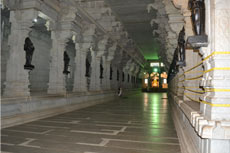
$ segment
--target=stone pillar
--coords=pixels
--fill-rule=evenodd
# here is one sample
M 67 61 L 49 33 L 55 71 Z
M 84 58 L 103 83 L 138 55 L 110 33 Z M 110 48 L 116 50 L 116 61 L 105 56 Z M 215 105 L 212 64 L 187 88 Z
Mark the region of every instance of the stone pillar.
M 96 74 L 99 69 L 100 60 L 99 59 L 99 63 L 97 59 L 96 61 L 96 55 L 95 51 L 91 51 L 92 58 L 91 65 L 91 69 L 90 82 L 90 86 L 89 90 L 91 91 L 95 91 L 96 89 Z M 98 62 L 99 64 L 97 64 Z M 100 73 L 99 71 L 98 73 Z M 99 81 L 99 78 L 98 79 Z
M 136 65 L 136 67 L 134 73 L 134 87 L 137 88 L 138 87 L 137 80 L 138 76 L 140 72 L 140 66 Z
M 131 76 L 133 75 L 131 75 L 132 73 L 133 72 L 128 72 L 127 76 L 128 88 L 132 88 L 131 80 Z
M 230 119 L 230 100 L 229 102 L 230 96 L 230 91 L 229 93 L 230 85 L 230 80 L 229 82 L 230 74 L 230 62 L 229 64 L 230 56 L 230 10 L 229 8 L 230 4 L 230 0 L 217 0 L 211 1 L 205 0 L 206 6 L 206 33 L 209 38 L 209 44 L 207 48 L 201 48 L 201 53 L 204 58 L 212 55 L 208 59 L 204 61 L 204 68 L 205 70 L 203 78 L 202 85 L 206 92 L 202 99 L 201 107 L 201 111 L 207 119 L 212 120 L 218 120 L 218 121 L 222 120 L 229 121 Z
M 48 94 L 66 94 L 66 84 L 65 77 L 67 77 L 63 74 L 64 64 L 63 56 L 68 38 L 70 38 L 69 33 L 62 31 L 52 31 L 52 36 L 51 36 L 53 41 L 52 44 L 51 55 L 50 72 L 49 77 L 49 81 Z
M 99 56 L 100 57 L 96 57 L 95 60 L 95 90 L 98 91 L 102 90 L 102 84 L 103 78 L 100 78 L 100 69 L 101 57 Z M 104 74 L 104 71 L 103 72 Z M 103 76 L 104 78 L 104 75 Z
M 113 66 L 113 74 L 112 85 L 112 89 L 117 90 L 117 81 L 118 83 L 117 78 L 117 68 L 114 64 Z
M 106 90 L 107 88 L 106 83 L 107 85 L 107 71 L 109 71 L 109 68 L 111 66 L 108 65 L 109 66 L 108 68 L 107 66 L 108 62 L 107 64 L 106 57 L 104 56 L 102 56 L 102 58 L 103 64 L 102 62 L 104 70 L 103 73 L 103 78 L 101 80 L 101 86 L 102 90 Z
M 185 58 L 186 66 L 182 68 L 179 68 L 179 72 L 177 76 L 175 77 L 178 77 L 176 83 L 178 83 L 177 90 L 178 88 L 178 92 L 177 95 L 180 96 L 184 96 L 183 98 L 184 100 L 188 100 L 190 101 L 184 94 L 188 93 L 188 91 L 184 89 L 186 88 L 184 87 L 188 87 L 195 86 L 191 83 L 194 83 L 190 80 L 185 80 L 190 78 L 192 78 L 191 77 L 190 73 L 186 74 L 183 73 L 194 66 L 194 65 L 192 57 L 193 57 L 193 50 L 191 49 L 186 48 L 185 51 Z M 184 23 L 185 33 L 185 40 L 186 40 L 188 36 L 193 35 L 191 19 L 191 11 L 187 9 L 187 7 L 188 1 L 186 0 L 186 1 L 183 5 L 184 8 L 185 6 L 185 9 L 182 9 L 185 25 Z
M 75 65 L 76 63 L 74 78 L 74 85 L 73 92 L 81 92 L 81 69 L 82 67 L 81 68 L 82 63 L 84 65 L 82 62 L 81 57 L 80 45 L 79 43 L 75 43 L 76 56 L 75 57 Z
M 105 61 L 105 70 L 106 68 L 104 80 L 105 84 L 105 89 L 107 90 L 111 90 L 111 84 L 110 75 L 110 71 L 111 61 Z M 113 77 L 112 79 L 114 79 Z
M 107 50 L 107 46 L 109 37 L 108 35 L 104 35 L 103 38 L 104 39 L 99 40 L 98 45 L 97 43 L 98 49 L 98 50 L 96 54 L 96 62 L 98 66 L 95 68 L 98 69 L 96 73 L 96 89 L 99 90 L 104 90 L 106 87 L 106 70 L 107 72 L 106 65 L 106 59 L 105 54 Z M 100 65 L 102 59 L 103 73 L 103 78 L 100 78 Z
M 112 59 L 113 61 L 115 54 L 116 49 L 117 51 L 117 42 L 114 42 L 112 46 L 108 49 L 108 54 L 106 58 L 107 72 L 106 87 L 107 85 L 106 89 L 110 90 L 114 88 L 115 88 L 116 78 L 116 71 L 113 64 L 112 63 Z M 110 80 L 110 69 L 111 67 L 113 71 L 112 76 L 112 80 Z
M 73 91 L 76 92 L 86 92 L 87 90 L 87 77 L 85 76 L 86 72 L 86 63 L 87 51 L 89 50 L 88 46 L 90 45 L 79 44 L 81 43 L 76 43 L 75 45 L 76 51 L 76 55 L 75 59 L 76 67 L 74 78 L 74 87 Z
M 117 65 L 116 69 L 116 71 L 117 69 L 116 74 L 118 70 L 119 74 L 119 76 L 117 76 L 116 78 L 116 82 L 115 83 L 116 89 L 120 86 L 122 85 L 122 72 L 119 66 L 120 65 Z M 118 80 L 117 81 L 117 77 L 120 79 Z
M 3 96 L 10 97 L 30 96 L 29 83 L 29 71 L 24 69 L 25 59 L 25 53 L 24 48 L 25 38 L 29 36 L 28 35 L 31 30 L 30 28 L 33 24 L 33 19 L 37 17 L 38 13 L 38 12 L 32 9 L 27 9 L 29 10 L 17 11 L 11 11 L 10 14 L 11 29 L 11 33 L 9 37 L 9 45 L 10 47 L 9 58 L 7 62 L 6 76 L 5 89 L 3 95 Z M 35 47 L 35 51 L 36 53 L 36 49 Z

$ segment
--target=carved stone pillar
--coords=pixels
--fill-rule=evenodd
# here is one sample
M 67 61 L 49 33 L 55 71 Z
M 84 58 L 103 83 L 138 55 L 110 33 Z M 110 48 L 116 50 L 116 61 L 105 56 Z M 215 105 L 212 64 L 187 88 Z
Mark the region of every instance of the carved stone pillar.
M 96 89 L 96 79 L 100 80 L 99 79 L 100 73 L 100 59 L 96 59 L 96 55 L 95 51 L 91 51 L 92 59 L 91 64 L 92 72 L 91 70 L 90 83 L 90 88 L 88 88 L 92 91 L 95 91 Z
M 92 51 L 92 46 L 94 42 L 95 38 L 94 36 L 96 27 L 94 24 L 86 23 L 88 24 L 84 25 L 84 30 L 79 36 L 81 39 L 76 44 L 76 52 L 77 50 L 76 58 L 76 62 L 77 64 L 75 72 L 77 77 L 75 77 L 74 90 L 76 92 L 85 92 L 89 90 L 91 90 L 91 88 L 94 87 L 94 76 L 95 70 L 93 66 L 94 66 L 94 60 L 95 58 L 94 51 Z M 86 59 L 89 58 L 91 59 L 88 59 L 90 63 L 89 74 L 90 76 L 87 77 L 86 74 Z M 94 88 L 92 89 L 93 91 L 94 89 Z
M 77 43 L 75 45 L 76 51 L 76 55 L 75 59 L 76 67 L 74 78 L 74 87 L 73 91 L 76 92 L 86 92 L 87 90 L 87 77 L 85 76 L 86 72 L 86 63 L 87 51 L 89 50 L 88 48 L 88 44 L 87 46 L 83 44 Z
M 107 72 L 106 65 L 106 59 L 105 54 L 107 50 L 107 46 L 109 37 L 108 35 L 104 35 L 103 37 L 104 38 L 100 40 L 97 45 L 98 46 L 98 50 L 96 54 L 96 58 L 97 62 L 95 63 L 98 63 L 99 61 L 99 70 L 96 70 L 96 88 L 98 90 L 102 90 L 106 89 L 106 70 Z M 101 79 L 100 72 L 100 64 L 102 64 L 103 70 L 102 77 Z M 96 69 L 98 68 L 98 67 L 97 65 Z M 99 73 L 99 77 L 98 75 Z
M 5 89 L 3 95 L 7 97 L 30 96 L 29 83 L 29 72 L 28 70 L 24 70 L 25 58 L 25 53 L 24 48 L 25 38 L 29 36 L 28 35 L 31 30 L 30 28 L 33 24 L 33 19 L 37 17 L 38 12 L 34 10 L 31 9 L 20 11 L 11 11 L 10 14 L 11 29 L 11 33 L 9 37 L 9 45 L 10 47 L 9 58 L 7 62 L 6 79 L 5 85 Z M 35 50 L 36 52 L 36 47 Z
M 63 58 L 63 54 L 65 50 L 66 44 L 68 40 L 71 36 L 67 33 L 63 31 L 52 31 L 52 36 L 51 34 L 52 39 L 53 43 L 52 41 L 51 58 L 50 68 L 49 81 L 48 94 L 66 94 L 66 86 L 65 75 L 63 74 L 64 62 Z
M 116 81 L 116 71 L 112 63 L 113 58 L 114 59 L 116 48 L 117 50 L 117 43 L 115 42 L 108 50 L 108 54 L 106 60 L 107 69 L 106 76 L 107 76 L 106 81 L 106 89 L 111 90 L 113 88 L 114 88 Z M 110 79 L 110 70 L 112 67 L 112 79 Z
M 101 86 L 102 90 L 106 90 L 107 88 L 106 83 L 107 85 L 107 78 L 108 78 L 110 77 L 106 75 L 108 74 L 107 71 L 109 71 L 110 67 L 109 69 L 110 65 L 106 65 L 108 64 L 106 60 L 106 57 L 104 56 L 102 56 L 102 60 L 103 72 L 103 78 L 100 79 L 101 83 Z
M 201 48 L 201 53 L 203 56 L 203 58 L 207 57 L 212 54 L 208 59 L 204 61 L 204 67 L 205 71 L 203 76 L 202 85 L 206 92 L 202 99 L 201 107 L 201 111 L 207 119 L 214 120 L 230 120 L 230 100 L 229 102 L 230 96 L 230 91 L 229 93 L 230 85 L 229 81 L 230 75 L 230 70 L 229 72 L 230 64 L 229 62 L 230 58 L 230 27 L 229 29 L 230 23 L 230 12 L 229 8 L 230 4 L 229 0 L 219 0 L 211 1 L 205 0 L 206 8 L 206 34 L 208 34 L 209 40 L 209 44 L 207 48 Z
M 139 87 L 138 86 L 137 81 L 138 76 L 140 73 L 140 66 L 136 65 L 136 67 L 134 73 L 134 79 L 133 83 L 135 88 Z
M 187 90 L 184 89 L 186 88 L 193 87 L 197 86 L 198 89 L 199 85 L 194 85 L 194 84 L 193 80 L 186 80 L 192 78 L 193 75 L 194 77 L 194 74 L 188 73 L 183 74 L 185 72 L 191 68 L 197 63 L 193 62 L 193 54 L 194 54 L 192 49 L 188 49 L 186 48 L 185 52 L 186 66 L 181 69 L 180 68 L 180 72 L 178 76 L 179 87 L 180 89 L 178 90 L 183 90 L 185 91 L 181 93 L 180 96 L 183 95 L 184 95 L 184 100 L 188 100 L 191 101 L 183 94 L 187 94 L 191 93 Z M 192 26 L 191 18 L 191 14 L 190 10 L 184 9 L 183 12 L 185 24 L 184 26 L 185 30 L 185 41 L 189 35 L 193 35 Z M 187 6 L 188 3 L 184 3 L 185 6 L 183 7 Z M 184 79 L 184 83 L 183 81 Z
M 117 82 L 118 84 L 117 77 L 117 69 L 116 65 L 113 65 L 113 74 L 112 85 L 111 83 L 112 87 L 111 88 L 115 90 L 117 90 Z
M 129 88 L 133 88 L 134 87 L 133 84 L 132 80 L 133 82 L 132 77 L 135 72 L 135 67 L 136 69 L 135 64 L 136 63 L 132 63 L 130 67 L 130 73 L 128 73 L 129 75 L 129 80 L 128 84 Z
M 113 69 L 111 65 L 111 61 L 106 61 L 105 64 L 106 71 L 105 72 L 105 79 L 106 85 L 105 89 L 107 90 L 111 90 L 111 81 L 113 80 L 110 80 L 110 75 L 111 67 L 113 72 L 115 70 L 113 70 Z M 112 73 L 112 79 L 114 79 L 114 76 L 113 78 L 114 74 L 115 73 Z
M 102 84 L 103 78 L 100 78 L 100 71 L 101 57 L 98 57 L 98 55 L 95 59 L 95 90 L 98 91 L 102 90 Z M 103 72 L 104 74 L 104 69 Z M 103 76 L 104 78 L 104 75 Z

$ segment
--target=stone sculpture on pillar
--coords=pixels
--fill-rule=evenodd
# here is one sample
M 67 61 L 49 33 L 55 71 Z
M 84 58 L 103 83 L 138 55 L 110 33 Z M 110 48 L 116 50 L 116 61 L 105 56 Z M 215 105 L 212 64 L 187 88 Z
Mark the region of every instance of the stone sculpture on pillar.
M 64 51 L 64 67 L 63 74 L 67 75 L 71 72 L 69 70 L 68 72 L 68 68 L 70 60 L 70 59 L 66 51 Z
M 26 62 L 24 66 L 24 69 L 33 70 L 35 68 L 34 65 L 31 64 L 32 60 L 32 58 L 34 50 L 35 49 L 33 44 L 29 37 L 28 36 L 25 40 L 24 49 L 26 53 Z
M 125 75 L 123 71 L 122 73 L 122 79 L 123 83 L 125 79 Z
M 205 36 L 205 5 L 204 0 L 189 0 L 189 4 L 188 4 L 190 11 L 191 9 L 192 16 L 191 14 L 192 19 L 193 29 L 195 33 L 195 36 L 192 36 L 188 37 L 188 43 L 194 48 L 207 47 L 208 43 L 208 39 L 206 34 Z
M 177 63 L 178 61 L 178 48 L 176 48 L 174 52 L 173 60 L 170 66 L 168 74 L 167 82 L 170 82 L 179 71 Z
M 100 63 L 100 79 L 103 79 L 103 73 L 104 69 L 102 63 Z
M 110 66 L 110 80 L 112 80 L 113 72 L 112 66 Z
M 180 31 L 178 39 L 178 49 L 177 47 L 178 51 L 177 52 L 179 53 L 177 65 L 181 66 L 182 67 L 186 65 L 185 60 L 185 38 L 184 40 L 185 34 L 185 30 L 183 26 L 183 29 Z
M 88 77 L 90 77 L 90 67 L 91 65 L 87 57 L 86 60 L 86 72 L 85 76 Z

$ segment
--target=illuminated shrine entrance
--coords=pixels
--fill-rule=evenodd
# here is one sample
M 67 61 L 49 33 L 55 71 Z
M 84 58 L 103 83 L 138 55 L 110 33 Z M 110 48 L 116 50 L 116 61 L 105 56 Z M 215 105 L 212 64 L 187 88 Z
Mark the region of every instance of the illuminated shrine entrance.
M 152 91 L 156 92 L 161 91 L 166 91 L 168 87 L 167 78 L 168 76 L 164 69 L 164 67 L 163 63 L 156 62 L 152 62 L 151 61 L 149 70 L 146 72 L 144 72 L 142 79 L 142 91 Z

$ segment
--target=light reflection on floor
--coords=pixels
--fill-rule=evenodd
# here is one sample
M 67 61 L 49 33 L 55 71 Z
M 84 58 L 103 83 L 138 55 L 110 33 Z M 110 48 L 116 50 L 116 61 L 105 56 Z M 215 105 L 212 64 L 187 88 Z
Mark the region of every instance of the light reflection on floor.
M 168 107 L 167 93 L 143 93 L 144 103 L 144 112 L 149 111 L 151 112 L 149 114 L 148 112 L 149 118 L 149 122 L 154 124 L 150 124 L 150 131 L 148 131 L 154 135 L 155 135 L 159 134 L 159 130 L 156 130 L 156 125 L 160 124 L 165 121 L 168 121 Z

